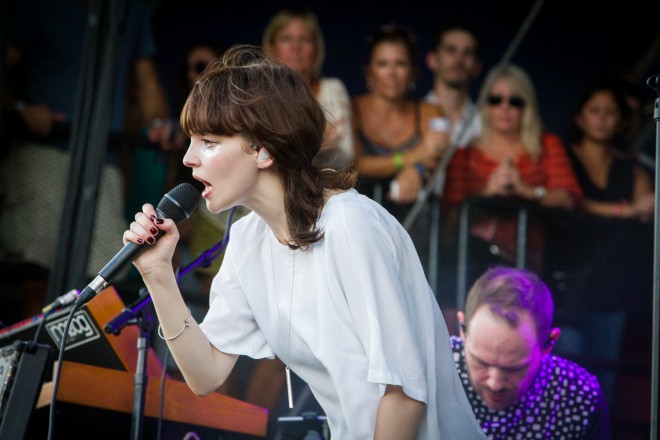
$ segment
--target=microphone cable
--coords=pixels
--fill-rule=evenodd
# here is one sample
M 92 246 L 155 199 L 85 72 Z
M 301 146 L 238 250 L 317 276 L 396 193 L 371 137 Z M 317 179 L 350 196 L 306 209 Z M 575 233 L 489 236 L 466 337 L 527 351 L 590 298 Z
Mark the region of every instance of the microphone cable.
M 67 318 L 64 330 L 62 334 L 62 339 L 60 343 L 59 352 L 56 368 L 53 378 L 53 389 L 51 399 L 51 403 L 49 411 L 49 422 L 47 439 L 52 440 L 52 436 L 54 431 L 56 398 L 59 386 L 63 357 L 66 345 L 66 341 L 68 337 L 69 328 L 73 317 L 79 307 L 78 305 L 74 303 Z M 45 321 L 45 316 L 43 321 Z
M 48 311 L 48 312 L 37 315 L 36 319 L 40 319 L 39 323 L 36 330 L 31 343 L 33 345 L 37 344 L 38 337 L 42 329 L 47 318 L 54 310 L 55 309 L 52 309 Z
M 39 336 L 47 319 L 57 308 L 59 306 L 67 305 L 72 302 L 75 297 L 76 299 L 80 292 L 76 289 L 72 289 L 64 295 L 59 298 L 56 303 L 52 303 L 48 306 L 44 307 L 41 314 L 36 315 L 35 319 L 40 319 L 38 326 L 36 330 L 32 341 L 32 345 L 36 344 Z M 63 300 L 63 298 L 70 297 L 69 299 Z

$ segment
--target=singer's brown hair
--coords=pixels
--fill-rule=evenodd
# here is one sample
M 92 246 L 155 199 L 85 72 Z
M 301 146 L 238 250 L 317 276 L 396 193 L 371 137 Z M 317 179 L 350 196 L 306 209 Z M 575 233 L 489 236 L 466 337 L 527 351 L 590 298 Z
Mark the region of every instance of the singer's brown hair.
M 323 238 L 323 232 L 316 227 L 324 201 L 324 189 L 350 189 L 356 184 L 356 174 L 352 169 L 340 170 L 318 169 L 312 162 L 321 147 L 326 121 L 323 110 L 300 75 L 292 69 L 269 60 L 258 46 L 238 45 L 229 49 L 222 58 L 209 65 L 194 86 L 182 110 L 180 121 L 182 129 L 187 135 L 196 134 L 241 135 L 254 145 L 264 147 L 274 159 L 275 170 L 281 178 L 284 189 L 284 205 L 292 241 L 289 246 L 293 248 L 305 248 Z

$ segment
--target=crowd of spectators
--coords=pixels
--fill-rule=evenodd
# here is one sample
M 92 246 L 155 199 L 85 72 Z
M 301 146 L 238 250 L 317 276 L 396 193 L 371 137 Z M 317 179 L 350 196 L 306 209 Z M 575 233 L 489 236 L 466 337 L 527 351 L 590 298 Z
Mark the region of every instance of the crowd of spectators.
M 317 17 L 309 10 L 284 10 L 273 16 L 263 33 L 262 46 L 269 56 L 298 70 L 326 111 L 328 120 L 325 145 L 317 161 L 328 167 L 355 167 L 360 177 L 357 190 L 381 203 L 402 223 L 416 201 L 425 198 L 424 188 L 439 171 L 442 175 L 409 231 L 426 271 L 440 273 L 435 295 L 443 308 L 461 311 L 460 273 L 471 286 L 486 270 L 497 265 L 525 267 L 549 284 L 554 295 L 556 324 L 564 330 L 554 349 L 567 358 L 578 361 L 596 376 L 614 415 L 619 401 L 626 402 L 625 375 L 626 360 L 645 350 L 631 334 L 648 331 L 651 315 L 654 203 L 653 160 L 640 148 L 639 134 L 643 124 L 642 79 L 626 73 L 608 71 L 591 79 L 574 98 L 574 113 L 565 115 L 569 137 L 548 130 L 542 120 L 536 82 L 521 64 L 482 65 L 483 37 L 469 22 L 457 20 L 442 23 L 431 41 L 431 49 L 421 57 L 416 31 L 396 22 L 387 23 L 365 35 L 363 71 L 366 93 L 350 96 L 342 79 L 323 75 L 325 42 Z M 56 14 L 30 17 L 31 26 L 20 25 L 47 3 L 33 0 L 37 5 L 16 7 L 6 39 L 4 119 L 20 122 L 21 130 L 4 123 L 2 158 L 0 257 L 3 265 L 30 264 L 47 274 L 53 267 L 58 229 L 66 189 L 68 137 L 56 128 L 75 124 L 75 96 L 88 3 L 69 5 L 78 22 L 75 27 L 57 20 Z M 127 34 L 122 47 L 110 132 L 130 132 L 153 148 L 142 149 L 129 145 L 111 146 L 104 167 L 95 232 L 91 245 L 90 277 L 115 253 L 123 223 L 124 206 L 148 201 L 153 203 L 177 181 L 185 180 L 180 163 L 188 141 L 178 129 L 179 102 L 169 104 L 153 60 L 156 49 L 144 7 L 130 7 Z M 223 238 L 225 217 L 197 213 L 184 231 L 182 263 Z M 201 42 L 190 47 L 183 63 L 181 89 L 175 92 L 181 103 L 208 62 L 221 56 L 228 42 Z M 412 96 L 421 58 L 434 78 L 433 87 L 421 100 Z M 6 321 L 21 319 L 38 312 L 34 305 L 47 299 L 38 295 L 13 313 L 0 317 Z M 220 260 L 197 272 L 202 290 L 207 291 Z M 282 383 L 266 398 L 258 383 L 253 392 L 275 411 Z M 440 243 L 431 243 L 431 222 L 439 221 Z M 486 73 L 477 96 L 469 95 L 482 70 Z M 641 363 L 644 375 L 650 377 L 650 356 Z M 437 170 L 443 155 L 450 155 L 446 169 Z M 445 119 L 444 129 L 434 129 L 433 119 Z M 52 53 L 72 57 L 75 62 L 51 58 Z M 467 230 L 467 242 L 458 240 L 463 227 Z

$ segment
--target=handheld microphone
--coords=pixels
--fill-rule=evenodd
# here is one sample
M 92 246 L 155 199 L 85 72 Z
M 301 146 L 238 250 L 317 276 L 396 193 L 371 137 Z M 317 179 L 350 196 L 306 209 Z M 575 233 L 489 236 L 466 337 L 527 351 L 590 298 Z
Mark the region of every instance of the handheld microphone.
M 99 275 L 86 286 L 74 304 L 79 307 L 90 300 L 116 279 L 146 248 L 147 244 L 139 245 L 133 242 L 129 242 L 99 271 Z M 159 218 L 166 219 L 171 219 L 176 223 L 188 218 L 199 202 L 201 197 L 200 193 L 192 184 L 182 183 L 163 196 L 156 209 Z M 161 230 L 155 238 L 158 239 L 162 234 Z
M 63 295 L 59 296 L 56 300 L 52 302 L 48 305 L 42 308 L 42 313 L 47 314 L 56 308 L 61 306 L 70 304 L 74 302 L 80 295 L 80 291 L 76 289 L 72 289 Z

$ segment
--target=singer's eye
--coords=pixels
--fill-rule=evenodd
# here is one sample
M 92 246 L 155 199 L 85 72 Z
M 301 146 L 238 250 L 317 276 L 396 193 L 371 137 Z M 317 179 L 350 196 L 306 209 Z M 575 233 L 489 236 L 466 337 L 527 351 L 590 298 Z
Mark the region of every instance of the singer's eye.
M 220 143 L 212 140 L 206 139 L 201 139 L 203 149 L 204 148 L 210 148 L 219 147 L 220 145 Z
M 201 145 L 200 150 L 205 156 L 210 157 L 216 155 L 220 150 L 221 144 L 215 141 L 207 139 L 201 139 Z

